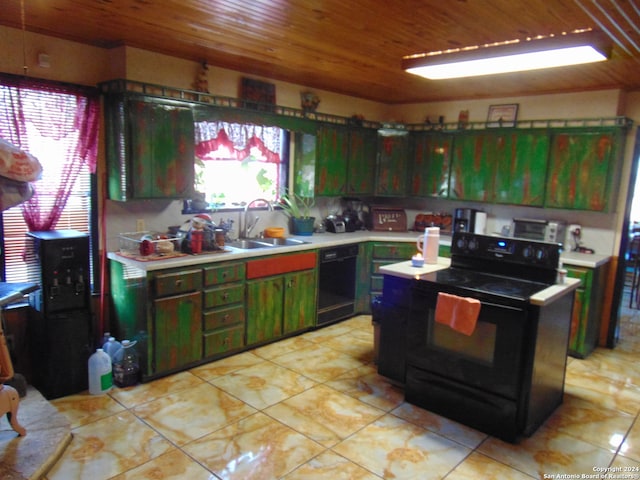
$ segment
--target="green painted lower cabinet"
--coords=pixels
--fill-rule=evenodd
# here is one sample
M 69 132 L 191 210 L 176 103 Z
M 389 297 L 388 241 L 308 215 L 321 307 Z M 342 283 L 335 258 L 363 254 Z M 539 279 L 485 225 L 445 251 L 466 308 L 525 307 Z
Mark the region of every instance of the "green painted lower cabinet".
M 155 367 L 153 371 L 158 372 L 177 369 L 199 360 L 202 355 L 202 334 L 200 320 L 202 313 L 202 301 L 200 292 L 194 292 L 187 294 L 168 297 L 154 300 L 153 304 L 154 316 L 153 320 L 154 332 L 154 342 L 153 359 Z
M 569 343 L 569 355 L 578 358 L 586 358 L 595 348 L 598 344 L 604 298 L 604 286 L 608 269 L 608 264 L 594 268 L 595 269 L 583 267 L 565 265 L 568 277 L 581 279 L 581 283 L 575 294 Z
M 316 273 L 314 269 L 273 276 L 247 281 L 247 345 L 262 343 L 276 339 L 284 335 L 310 328 L 315 325 L 316 313 Z
M 280 337 L 282 333 L 284 290 L 284 276 L 277 276 L 263 279 L 251 280 L 247 281 L 247 345 L 265 342 Z

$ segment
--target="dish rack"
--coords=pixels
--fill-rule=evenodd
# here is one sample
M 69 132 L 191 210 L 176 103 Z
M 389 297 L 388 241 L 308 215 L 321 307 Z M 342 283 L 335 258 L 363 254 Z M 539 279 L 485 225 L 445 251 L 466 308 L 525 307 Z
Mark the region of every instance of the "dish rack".
M 181 238 L 171 237 L 163 233 L 148 231 L 140 231 L 136 232 L 125 232 L 119 234 L 119 253 L 132 257 L 163 257 L 174 256 L 181 253 Z

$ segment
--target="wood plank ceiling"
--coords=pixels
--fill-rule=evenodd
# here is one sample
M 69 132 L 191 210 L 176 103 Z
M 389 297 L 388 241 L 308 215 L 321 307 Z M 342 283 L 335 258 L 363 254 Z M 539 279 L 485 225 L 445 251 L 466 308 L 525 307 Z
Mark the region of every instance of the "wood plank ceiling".
M 12 27 L 107 48 L 126 45 L 240 71 L 248 76 L 265 77 L 387 103 L 402 103 L 511 96 L 617 88 L 629 91 L 640 89 L 640 15 L 639 0 L 258 0 L 2 0 L 0 24 Z M 442 81 L 427 81 L 401 71 L 401 57 L 410 54 L 567 32 L 590 27 L 605 33 L 614 45 L 611 59 L 604 63 L 525 73 Z

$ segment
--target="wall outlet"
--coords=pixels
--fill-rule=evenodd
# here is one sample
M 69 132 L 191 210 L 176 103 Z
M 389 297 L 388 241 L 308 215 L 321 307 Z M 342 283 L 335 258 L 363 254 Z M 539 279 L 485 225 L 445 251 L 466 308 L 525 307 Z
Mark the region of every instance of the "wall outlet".
M 136 222 L 136 231 L 139 232 L 146 231 L 146 227 L 145 220 L 143 219 L 137 219 Z

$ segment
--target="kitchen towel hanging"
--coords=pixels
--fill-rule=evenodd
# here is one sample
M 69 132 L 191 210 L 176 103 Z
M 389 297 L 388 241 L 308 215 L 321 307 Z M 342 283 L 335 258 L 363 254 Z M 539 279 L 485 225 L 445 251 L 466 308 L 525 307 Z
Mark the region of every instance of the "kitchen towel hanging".
M 475 329 L 481 306 L 481 302 L 476 299 L 439 292 L 435 312 L 435 321 L 442 324 L 447 325 L 454 330 L 468 336 L 472 335 Z

